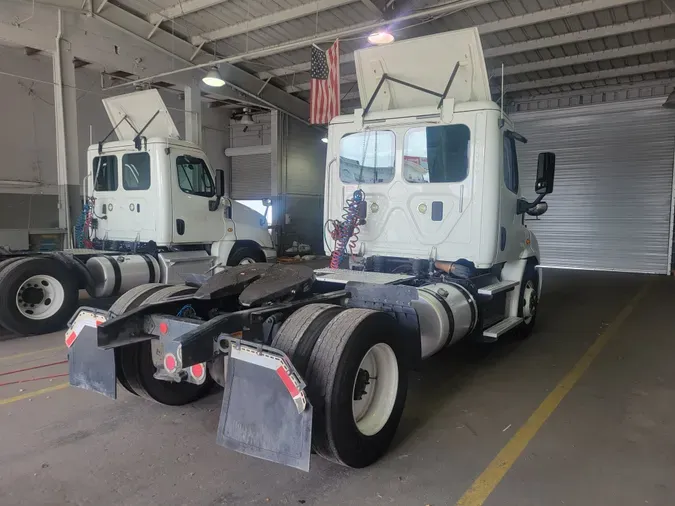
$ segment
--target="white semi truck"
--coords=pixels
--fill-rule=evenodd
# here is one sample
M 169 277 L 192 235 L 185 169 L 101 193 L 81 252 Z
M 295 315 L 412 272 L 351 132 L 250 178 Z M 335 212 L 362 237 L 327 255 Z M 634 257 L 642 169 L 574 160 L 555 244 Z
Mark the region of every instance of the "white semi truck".
M 534 327 L 542 284 L 537 238 L 524 225 L 524 215 L 540 216 L 548 207 L 541 199 L 553 190 L 554 154 L 539 154 L 534 202 L 521 197 L 515 143 L 526 141 L 492 100 L 478 32 L 471 28 L 354 52 L 362 109 L 330 121 L 328 136 L 324 214 L 332 268 L 313 271 L 305 266 L 258 264 L 232 267 L 212 276 L 167 289 L 149 283 L 124 296 L 108 312 L 84 308 L 74 315 L 65 340 L 70 349 L 70 384 L 116 397 L 118 385 L 137 395 L 170 405 L 186 404 L 206 395 L 215 382 L 225 388 L 216 442 L 245 454 L 308 470 L 311 451 L 350 468 L 367 466 L 382 457 L 393 438 L 405 405 L 408 371 L 422 360 L 463 339 L 492 343 L 506 334 L 527 336 Z
M 88 175 L 83 185 L 85 215 L 84 226 L 77 231 L 88 247 L 49 254 L 11 254 L 0 258 L 0 325 L 20 334 L 38 334 L 63 329 L 77 307 L 79 290 L 86 289 L 91 297 L 109 297 L 122 294 L 134 287 L 147 283 L 180 283 L 187 273 L 201 274 L 218 265 L 236 265 L 241 263 L 273 261 L 276 256 L 265 217 L 224 195 L 224 172 L 213 168 L 200 146 L 182 140 L 157 89 L 103 99 L 110 120 L 118 140 L 107 142 L 107 138 L 89 147 L 87 153 Z

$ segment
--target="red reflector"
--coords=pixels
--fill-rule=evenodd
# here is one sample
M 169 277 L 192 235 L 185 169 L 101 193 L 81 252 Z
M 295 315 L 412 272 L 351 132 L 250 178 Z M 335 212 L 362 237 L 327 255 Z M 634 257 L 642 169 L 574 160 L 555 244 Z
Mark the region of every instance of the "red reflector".
M 295 385 L 283 366 L 279 366 L 276 370 L 277 373 L 292 397 L 295 397 L 300 394 L 298 389 Z
M 196 380 L 200 380 L 203 376 L 205 372 L 205 370 L 203 364 L 199 363 L 192 366 L 191 365 L 190 371 L 192 375 Z
M 170 353 L 169 353 L 165 355 L 164 361 L 164 365 L 165 369 L 170 373 L 172 373 L 176 370 L 177 364 L 177 363 L 176 359 L 174 355 Z
M 168 324 L 164 322 L 163 322 L 159 324 L 159 329 L 161 334 L 166 334 L 168 331 Z
M 73 331 L 68 334 L 65 339 L 65 343 L 68 348 L 70 348 L 76 339 L 77 338 L 77 334 Z

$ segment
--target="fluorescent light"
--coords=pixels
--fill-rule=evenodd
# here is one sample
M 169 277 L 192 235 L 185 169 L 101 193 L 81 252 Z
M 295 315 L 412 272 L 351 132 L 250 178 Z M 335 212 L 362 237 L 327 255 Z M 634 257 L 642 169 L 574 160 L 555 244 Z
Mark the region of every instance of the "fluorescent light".
M 395 40 L 394 36 L 390 33 L 386 31 L 382 31 L 376 32 L 368 36 L 368 40 L 371 44 L 378 45 L 382 45 L 391 43 Z
M 326 137 L 324 137 L 320 140 L 324 143 L 328 143 L 328 138 Z
M 206 85 L 214 87 L 221 87 L 225 85 L 225 81 L 222 77 L 217 67 L 213 66 L 209 71 L 206 76 L 203 77 L 202 80 Z

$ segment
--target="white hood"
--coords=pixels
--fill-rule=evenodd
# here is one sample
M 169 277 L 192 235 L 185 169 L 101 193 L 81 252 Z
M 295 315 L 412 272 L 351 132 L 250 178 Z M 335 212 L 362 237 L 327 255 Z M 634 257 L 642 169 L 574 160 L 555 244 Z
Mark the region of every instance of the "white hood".
M 151 89 L 103 99 L 103 103 L 112 126 L 117 125 L 115 132 L 119 140 L 133 140 L 137 134 L 148 124 L 142 135 L 147 138 L 155 137 L 179 139 L 180 135 L 159 92 L 155 89 Z M 157 115 L 153 120 L 152 118 L 159 111 Z
M 406 40 L 389 45 L 377 46 L 355 51 L 355 61 L 361 104 L 364 109 L 376 89 L 383 73 L 398 79 L 442 94 L 457 62 L 461 64 L 447 96 L 456 102 L 477 101 L 490 101 L 491 97 L 487 72 L 478 30 L 471 28 Z M 376 111 L 437 105 L 440 99 L 430 94 L 388 81 L 382 87 L 370 110 Z

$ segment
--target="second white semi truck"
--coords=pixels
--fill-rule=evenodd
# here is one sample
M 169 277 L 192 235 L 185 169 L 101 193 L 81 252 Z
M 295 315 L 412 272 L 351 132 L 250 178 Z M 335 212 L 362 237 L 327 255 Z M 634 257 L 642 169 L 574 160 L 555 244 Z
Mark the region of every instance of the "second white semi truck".
M 180 283 L 187 273 L 201 274 L 215 267 L 276 260 L 276 255 L 265 216 L 225 196 L 224 172 L 213 168 L 200 146 L 180 139 L 178 131 L 157 89 L 103 99 L 113 130 L 118 140 L 111 141 L 107 138 L 89 147 L 87 153 L 88 174 L 83 185 L 85 216 L 77 234 L 86 247 L 47 254 L 19 254 L 0 256 L 0 326 L 23 335 L 46 333 L 64 328 L 77 306 L 80 289 L 86 289 L 91 297 L 109 297 L 119 295 L 145 283 Z

